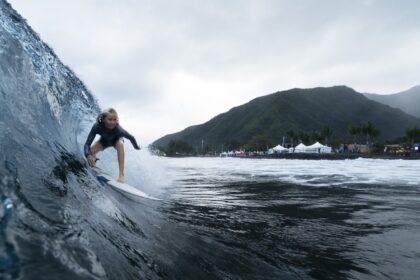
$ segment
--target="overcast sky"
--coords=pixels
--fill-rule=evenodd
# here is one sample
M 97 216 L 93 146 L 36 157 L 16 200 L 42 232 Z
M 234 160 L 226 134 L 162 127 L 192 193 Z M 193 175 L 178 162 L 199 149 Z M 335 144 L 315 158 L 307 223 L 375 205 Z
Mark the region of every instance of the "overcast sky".
M 420 1 L 354 0 L 271 0 L 206 0 L 156 0 L 8 0 L 13 6 L 54 50 L 64 63 L 72 68 L 97 98 L 102 108 L 113 107 L 119 112 L 121 125 L 134 134 L 143 146 L 166 134 L 176 132 L 188 126 L 202 123 L 219 114 L 259 96 L 296 87 L 303 88 L 322 86 L 347 85 L 358 91 L 386 94 L 399 92 L 420 84 Z

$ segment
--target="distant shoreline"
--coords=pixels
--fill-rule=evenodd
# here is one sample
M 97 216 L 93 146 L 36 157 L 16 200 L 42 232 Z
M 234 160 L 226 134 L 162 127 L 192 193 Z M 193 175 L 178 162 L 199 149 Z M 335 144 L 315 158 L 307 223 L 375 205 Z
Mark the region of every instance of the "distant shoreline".
M 358 154 L 354 153 L 348 154 L 318 154 L 292 153 L 290 154 L 281 154 L 265 155 L 249 156 L 239 157 L 242 158 L 250 158 L 273 159 L 291 159 L 314 160 L 336 160 L 355 159 L 359 158 L 376 159 L 387 159 L 394 160 L 398 159 L 409 160 L 420 160 L 420 155 L 403 156 L 405 155 L 393 155 L 371 154 L 372 155 L 366 154 Z
M 211 156 L 167 156 L 173 158 L 199 157 L 208 158 L 210 157 L 215 158 L 229 158 L 252 159 L 290 159 L 313 160 L 341 160 L 362 158 L 373 159 L 382 159 L 397 160 L 401 159 L 406 160 L 420 160 L 420 154 L 410 155 L 396 155 L 374 154 L 358 154 L 354 153 L 344 154 L 338 154 L 330 153 L 332 154 L 304 153 L 285 153 L 283 154 L 260 155 L 246 156 L 233 156 L 229 157 Z

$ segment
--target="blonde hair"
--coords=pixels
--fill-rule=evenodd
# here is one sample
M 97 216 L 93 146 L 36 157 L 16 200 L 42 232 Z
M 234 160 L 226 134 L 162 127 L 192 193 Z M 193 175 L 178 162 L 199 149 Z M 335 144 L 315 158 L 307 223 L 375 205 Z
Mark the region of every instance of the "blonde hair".
M 103 110 L 98 116 L 96 120 L 98 124 L 99 123 L 102 123 L 106 116 L 107 118 L 108 114 L 115 114 L 117 117 L 117 123 L 119 122 L 118 115 L 117 111 L 116 110 L 112 108 L 108 108 L 108 109 Z

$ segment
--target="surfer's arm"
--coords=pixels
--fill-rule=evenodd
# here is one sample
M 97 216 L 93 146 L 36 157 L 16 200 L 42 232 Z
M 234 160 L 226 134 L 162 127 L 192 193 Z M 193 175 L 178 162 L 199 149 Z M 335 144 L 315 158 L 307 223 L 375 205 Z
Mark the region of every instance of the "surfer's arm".
M 94 140 L 97 133 L 98 128 L 96 123 L 95 123 L 92 128 L 88 136 L 84 146 L 84 154 L 86 158 L 88 156 L 90 151 L 90 147 L 93 141 Z
M 140 148 L 134 136 L 133 136 L 121 127 L 120 127 L 123 137 L 129 140 L 130 140 L 130 141 L 135 149 L 138 150 L 140 150 Z

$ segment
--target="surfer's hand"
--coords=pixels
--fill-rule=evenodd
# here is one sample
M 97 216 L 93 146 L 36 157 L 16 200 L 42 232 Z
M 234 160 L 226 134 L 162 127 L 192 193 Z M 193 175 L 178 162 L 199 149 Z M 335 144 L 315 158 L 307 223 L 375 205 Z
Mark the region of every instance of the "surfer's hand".
M 95 156 L 91 155 L 88 155 L 87 160 L 88 160 L 88 164 L 92 167 L 94 167 L 96 163 L 96 159 Z

